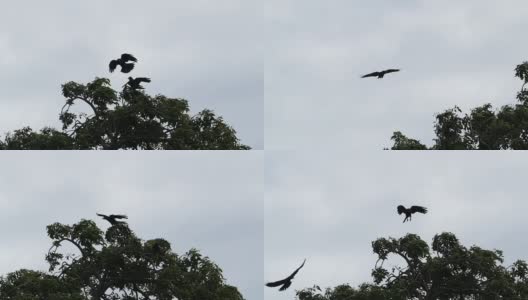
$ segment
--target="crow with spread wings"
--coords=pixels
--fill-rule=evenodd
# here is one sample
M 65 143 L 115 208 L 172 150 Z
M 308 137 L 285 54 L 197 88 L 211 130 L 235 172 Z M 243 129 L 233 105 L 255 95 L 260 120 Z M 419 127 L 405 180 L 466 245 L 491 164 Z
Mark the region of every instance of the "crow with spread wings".
M 304 260 L 300 267 L 299 267 L 290 275 L 286 278 L 285 279 L 274 282 L 270 282 L 266 284 L 266 286 L 271 287 L 276 287 L 281 286 L 279 290 L 279 291 L 283 291 L 287 289 L 292 284 L 292 280 L 298 272 L 304 265 L 306 261 L 306 259 L 304 259 Z
M 389 69 L 382 71 L 378 72 L 374 72 L 369 74 L 364 75 L 360 78 L 372 77 L 376 77 L 379 79 L 383 78 L 386 74 L 395 72 L 399 72 L 401 70 L 399 69 Z
M 125 215 L 113 215 L 113 214 L 108 216 L 106 215 L 97 213 L 97 215 L 101 217 L 110 223 L 111 223 L 112 226 L 120 224 L 125 224 L 125 222 L 121 221 L 116 220 L 118 219 L 127 219 L 127 216 Z
M 412 214 L 416 213 L 418 212 L 423 214 L 427 213 L 427 209 L 425 207 L 419 206 L 412 206 L 408 209 L 401 205 L 400 204 L 397 208 L 398 214 L 400 214 L 404 213 L 406 217 L 405 218 L 403 222 L 406 222 L 407 220 L 411 221 L 412 219 Z
M 142 77 L 132 78 L 134 77 L 129 77 L 129 81 L 124 85 L 127 86 L 128 85 L 131 89 L 135 90 L 140 89 L 144 89 L 144 87 L 140 85 L 143 82 L 147 83 L 151 82 L 151 80 L 150 78 Z
M 110 72 L 114 72 L 114 71 L 118 65 L 121 66 L 121 72 L 125 73 L 129 73 L 134 67 L 134 63 L 138 61 L 137 60 L 132 54 L 123 53 L 120 58 L 111 61 L 109 65 L 109 68 Z M 130 64 L 129 61 L 133 61 Z

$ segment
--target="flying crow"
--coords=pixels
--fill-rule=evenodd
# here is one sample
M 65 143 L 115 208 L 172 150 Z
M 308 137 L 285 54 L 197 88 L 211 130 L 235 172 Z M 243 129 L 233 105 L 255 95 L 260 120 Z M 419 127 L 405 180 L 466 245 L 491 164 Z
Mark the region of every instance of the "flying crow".
M 299 267 L 290 275 L 286 278 L 285 279 L 274 282 L 270 282 L 266 284 L 266 286 L 271 287 L 276 287 L 281 286 L 279 290 L 279 291 L 283 291 L 287 289 L 292 283 L 292 280 L 294 277 L 303 266 L 304 266 L 306 259 L 305 259 L 300 267 Z
M 127 219 L 127 216 L 125 215 L 109 215 L 109 216 L 97 213 L 97 215 L 101 217 L 107 221 L 111 223 L 111 225 L 125 224 L 124 223 L 126 222 L 121 221 L 117 221 L 117 219 Z
M 404 213 L 406 217 L 405 218 L 403 222 L 406 222 L 407 220 L 411 221 L 412 219 L 412 214 L 416 213 L 417 212 L 424 214 L 427 213 L 427 209 L 425 207 L 419 206 L 412 206 L 408 209 L 401 205 L 400 204 L 397 208 L 398 214 L 400 214 Z
M 137 62 L 137 60 L 134 56 L 130 54 L 125 53 L 120 56 L 122 57 L 111 61 L 109 65 L 110 72 L 113 72 L 119 64 L 121 67 L 121 72 L 125 73 L 129 73 L 134 67 L 134 63 L 128 63 L 128 61 Z
M 388 69 L 383 71 L 370 73 L 363 76 L 360 78 L 373 77 L 378 77 L 378 79 L 380 79 L 384 77 L 384 75 L 390 73 L 394 72 L 398 72 L 401 70 L 399 69 Z
M 139 77 L 135 78 L 129 77 L 129 79 L 128 83 L 124 86 L 128 85 L 131 89 L 135 90 L 140 89 L 145 89 L 141 85 L 142 82 L 148 83 L 152 81 L 151 80 L 150 78 L 143 77 Z

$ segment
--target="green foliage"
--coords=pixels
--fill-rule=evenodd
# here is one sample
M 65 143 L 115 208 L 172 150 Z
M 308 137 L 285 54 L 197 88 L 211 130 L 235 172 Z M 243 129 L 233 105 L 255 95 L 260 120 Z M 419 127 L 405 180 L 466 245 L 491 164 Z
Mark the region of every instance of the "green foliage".
M 82 297 L 79 292 L 74 286 L 65 284 L 65 282 L 61 282 L 57 277 L 45 274 L 41 272 L 22 269 L 18 271 L 11 273 L 4 277 L 0 278 L 0 299 L 19 300 L 46 300 L 50 299 L 59 300 L 85 300 L 86 298 Z
M 528 91 L 524 89 L 528 80 L 528 61 L 515 68 L 515 76 L 522 80 L 523 84 L 520 91 L 517 95 L 518 104 L 512 105 L 506 105 L 496 110 L 488 103 L 471 110 L 469 114 L 463 114 L 459 107 L 454 107 L 436 115 L 434 127 L 436 136 L 434 145 L 428 149 L 435 150 L 501 150 L 505 149 L 522 150 L 528 149 Z M 395 132 L 392 137 L 394 144 L 390 149 L 395 150 L 424 150 L 428 148 L 418 141 L 408 138 L 400 132 Z
M 197 150 L 247 150 L 251 148 L 240 143 L 235 130 L 212 112 L 206 109 L 193 116 L 189 114 L 188 100 L 176 98 L 168 98 L 161 95 L 151 96 L 142 91 L 133 90 L 126 87 L 119 93 L 111 88 L 109 78 L 98 78 L 85 85 L 74 82 L 68 82 L 62 86 L 62 93 L 66 100 L 59 117 L 62 124 L 62 131 L 49 128 L 43 128 L 39 134 L 28 127 L 8 133 L 4 141 L 0 141 L 0 149 L 48 149 L 52 150 L 63 149 L 105 149 L 109 150 L 122 149 L 132 149 Z M 88 106 L 90 113 L 75 113 L 70 110 L 76 103 L 83 103 Z
M 405 136 L 400 132 L 398 131 L 399 132 L 394 132 L 393 136 L 391 138 L 394 142 L 394 144 L 391 149 L 392 150 L 427 150 L 427 147 L 418 141 L 414 139 L 410 139 Z
M 73 226 L 57 223 L 47 226 L 48 235 L 52 240 L 52 245 L 45 259 L 50 264 L 49 274 L 26 270 L 16 271 L 0 278 L 0 299 L 27 300 L 61 299 L 76 300 L 101 299 L 124 300 L 142 300 L 151 299 L 170 300 L 174 299 L 197 300 L 209 299 L 226 300 L 245 300 L 236 288 L 226 284 L 220 268 L 211 260 L 193 249 L 182 255 L 171 252 L 171 244 L 163 239 L 141 240 L 125 225 L 112 226 L 105 232 L 101 231 L 92 220 L 83 220 Z M 68 244 L 76 253 L 62 253 Z
M 503 266 L 503 253 L 498 250 L 486 250 L 476 246 L 464 247 L 453 233 L 442 233 L 434 237 L 431 248 L 417 235 L 409 234 L 399 239 L 389 238 L 380 238 L 372 243 L 373 251 L 379 257 L 372 272 L 373 284 L 362 284 L 357 289 L 345 284 L 326 289 L 323 293 L 317 286 L 297 291 L 298 300 L 377 300 L 388 299 L 392 300 L 415 299 L 434 300 L 467 299 L 478 299 L 487 300 L 502 299 L 515 300 L 528 299 L 528 265 L 523 261 L 517 261 L 510 267 Z M 389 270 L 382 265 L 392 257 L 399 257 L 404 262 L 404 266 L 395 266 Z
M 296 292 L 297 298 L 300 300 L 405 300 L 406 298 L 397 295 L 385 288 L 370 284 L 362 284 L 357 289 L 347 284 L 339 285 L 333 288 L 328 288 L 324 291 L 322 291 L 316 287 L 308 288 Z
M 73 144 L 74 140 L 66 134 L 64 133 L 48 127 L 44 128 L 39 132 L 33 132 L 31 128 L 27 127 L 23 128 L 7 134 L 4 141 L 0 141 L 0 150 L 70 150 L 74 148 Z

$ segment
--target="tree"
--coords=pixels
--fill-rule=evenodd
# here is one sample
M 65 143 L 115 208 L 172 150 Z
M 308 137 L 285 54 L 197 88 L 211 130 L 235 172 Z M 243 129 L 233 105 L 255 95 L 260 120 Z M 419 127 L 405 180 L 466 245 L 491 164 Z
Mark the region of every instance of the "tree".
M 184 99 L 166 97 L 162 95 L 151 96 L 142 91 L 125 86 L 120 93 L 111 88 L 109 78 L 98 78 L 85 85 L 74 82 L 68 82 L 62 86 L 62 92 L 66 100 L 59 117 L 63 125 L 61 131 L 47 127 L 35 133 L 29 126 L 7 134 L 4 141 L 0 141 L 0 149 L 26 150 L 31 149 L 105 149 L 109 150 L 120 149 L 142 149 L 189 150 L 247 150 L 251 148 L 240 143 L 236 135 L 236 131 L 211 111 L 206 109 L 193 116 L 189 115 L 188 101 Z M 86 104 L 91 113 L 73 113 L 72 108 L 78 101 Z
M 372 243 L 372 248 L 378 259 L 371 274 L 374 282 L 362 284 L 357 289 L 345 284 L 320 292 L 315 288 L 308 288 L 297 292 L 298 300 L 368 300 L 389 299 L 393 300 L 406 299 L 434 300 L 463 299 L 500 299 L 519 300 L 528 298 L 528 265 L 523 260 L 518 260 L 508 267 L 503 266 L 503 253 L 498 250 L 486 250 L 477 246 L 463 247 L 453 233 L 443 233 L 433 237 L 432 248 L 416 234 L 408 234 L 400 239 L 388 238 L 380 238 Z M 382 265 L 391 257 L 400 257 L 405 265 L 393 267 L 389 270 Z
M 2 299 L 19 300 L 45 300 L 49 299 L 60 300 L 86 300 L 81 295 L 76 287 L 70 285 L 66 285 L 57 278 L 57 277 L 45 274 L 41 272 L 22 269 L 9 274 L 6 276 L 0 279 L 0 295 Z
M 332 288 L 328 288 L 323 292 L 318 285 L 298 291 L 297 292 L 297 298 L 300 300 L 391 300 L 400 299 L 393 296 L 389 290 L 370 284 L 363 284 L 356 288 L 353 287 L 348 284 L 343 284 Z
M 35 132 L 29 127 L 25 127 L 14 131 L 14 133 L 8 133 L 5 138 L 5 141 L 0 141 L 0 150 L 54 150 L 59 149 L 66 150 L 70 150 L 74 149 L 74 139 L 66 134 L 49 127 L 44 128 L 39 132 Z
M 394 144 L 391 149 L 392 150 L 427 150 L 427 147 L 418 141 L 414 139 L 410 139 L 403 135 L 401 132 L 397 131 L 398 132 L 394 132 L 393 136 L 391 138 L 394 142 Z
M 528 149 L 528 91 L 524 88 L 528 81 L 528 61 L 516 66 L 515 75 L 524 82 L 517 96 L 518 103 L 514 105 L 506 105 L 495 111 L 490 103 L 472 109 L 469 114 L 463 114 L 460 108 L 456 106 L 436 115 L 434 127 L 436 136 L 434 145 L 428 149 L 435 150 L 499 150 L 506 149 L 523 150 Z M 393 134 L 392 139 L 394 143 L 391 150 L 425 150 L 423 145 L 418 141 L 408 138 L 399 131 Z
M 52 241 L 52 246 L 46 256 L 46 261 L 50 264 L 49 274 L 27 270 L 16 271 L 0 278 L 0 299 L 27 300 L 63 299 L 74 300 L 144 300 L 149 299 L 170 300 L 174 299 L 189 300 L 215 299 L 222 300 L 240 300 L 244 299 L 235 287 L 226 284 L 220 268 L 207 257 L 202 256 L 195 248 L 182 255 L 173 253 L 169 242 L 163 239 L 157 239 L 142 241 L 124 224 L 112 226 L 104 233 L 91 220 L 83 220 L 71 226 L 58 223 L 47 226 L 47 232 Z M 73 247 L 77 253 L 66 253 L 59 251 L 68 246 Z

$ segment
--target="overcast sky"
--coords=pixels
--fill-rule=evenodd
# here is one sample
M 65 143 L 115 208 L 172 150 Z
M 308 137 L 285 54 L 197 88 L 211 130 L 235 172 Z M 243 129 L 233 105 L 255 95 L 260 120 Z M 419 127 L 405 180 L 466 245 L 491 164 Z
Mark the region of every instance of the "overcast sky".
M 111 153 L 79 152 L 5 152 L 0 157 L 0 232 L 4 242 L 0 248 L 0 275 L 23 268 L 46 271 L 48 266 L 43 259 L 51 244 L 46 232 L 46 226 L 55 222 L 73 224 L 84 218 L 94 220 L 103 231 L 110 227 L 108 223 L 96 216 L 96 212 L 127 214 L 129 225 L 141 239 L 164 238 L 171 243 L 174 252 L 181 254 L 194 247 L 210 258 L 221 267 L 228 284 L 236 285 L 247 300 L 262 300 L 263 266 L 263 153 L 259 151 L 242 153 L 180 152 L 176 155 L 168 152 L 157 152 L 153 154 L 120 151 Z
M 264 280 L 268 281 L 282 279 L 288 275 L 307 257 L 307 264 L 297 275 L 291 288 L 283 293 L 267 288 L 263 298 L 278 300 L 294 300 L 295 291 L 318 284 L 322 287 L 332 287 L 346 282 L 356 286 L 364 282 L 371 282 L 371 271 L 377 259 L 372 251 L 371 242 L 381 237 L 401 238 L 408 233 L 416 233 L 430 245 L 434 234 L 445 232 L 453 232 L 464 246 L 477 245 L 485 249 L 499 249 L 504 251 L 506 265 L 518 259 L 528 260 L 526 252 L 528 241 L 524 238 L 528 232 L 526 228 L 526 212 L 528 205 L 526 201 L 525 176 L 528 165 L 525 153 L 477 153 L 473 152 L 427 153 L 423 152 L 391 153 L 385 152 L 348 154 L 303 152 L 277 152 L 272 155 L 266 155 L 265 220 L 264 232 L 265 260 Z M 414 215 L 410 223 L 402 223 L 404 217 L 397 214 L 396 207 L 400 204 L 405 206 L 422 205 L 430 209 L 427 215 Z M 400 261 L 391 258 L 385 266 L 399 265 Z
M 490 102 L 496 107 L 514 103 L 522 82 L 514 77 L 514 67 L 527 59 L 528 39 L 524 38 L 528 20 L 528 2 L 521 0 L 498 1 L 494 0 L 480 0 L 404 1 L 382 0 L 363 1 L 338 0 L 329 2 L 314 0 L 266 0 L 266 34 L 270 46 L 265 59 L 265 127 L 266 149 L 363 148 L 374 150 L 389 146 L 392 133 L 398 130 L 411 137 L 417 138 L 428 145 L 432 145 L 434 114 L 458 104 L 466 113 L 470 108 Z M 360 75 L 388 68 L 400 68 L 402 72 L 390 74 L 382 80 L 374 78 L 360 79 Z
M 213 110 L 235 128 L 242 142 L 257 149 L 263 149 L 263 79 L 262 58 L 263 52 L 261 32 L 262 6 L 259 1 L 226 0 L 218 1 L 197 0 L 193 1 L 167 0 L 146 1 L 130 0 L 75 2 L 63 0 L 41 1 L 22 1 L 9 3 L 9 9 L 3 9 L 0 13 L 0 79 L 2 86 L 0 93 L 0 135 L 27 125 L 39 129 L 44 126 L 60 127 L 58 115 L 64 102 L 61 92 L 61 84 L 71 81 L 86 83 L 94 80 L 96 76 L 110 78 L 115 89 L 120 89 L 129 75 L 153 78 L 151 83 L 145 85 L 147 93 L 188 99 L 192 114 L 207 108 Z M 135 55 L 139 62 L 130 74 L 108 72 L 108 62 L 125 52 Z

